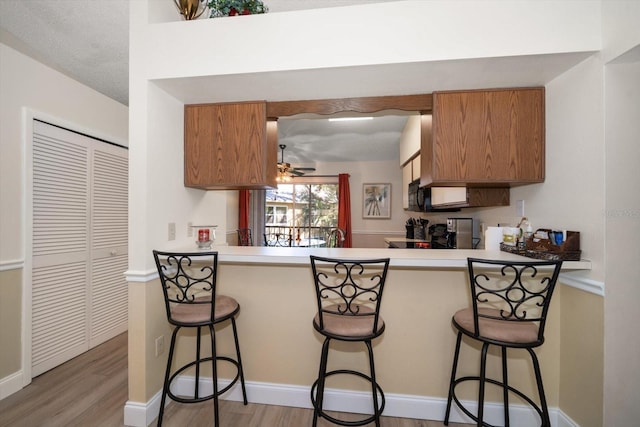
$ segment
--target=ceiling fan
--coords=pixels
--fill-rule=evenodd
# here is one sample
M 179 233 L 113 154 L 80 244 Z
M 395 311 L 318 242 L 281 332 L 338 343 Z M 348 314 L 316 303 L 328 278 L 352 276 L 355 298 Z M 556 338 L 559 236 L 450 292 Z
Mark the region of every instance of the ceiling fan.
M 287 174 L 291 174 L 288 176 L 301 176 L 308 172 L 312 172 L 316 170 L 315 168 L 311 167 L 292 167 L 290 163 L 284 162 L 284 150 L 287 146 L 283 144 L 280 144 L 279 147 L 281 150 L 281 160 L 278 164 L 278 176 L 287 176 Z

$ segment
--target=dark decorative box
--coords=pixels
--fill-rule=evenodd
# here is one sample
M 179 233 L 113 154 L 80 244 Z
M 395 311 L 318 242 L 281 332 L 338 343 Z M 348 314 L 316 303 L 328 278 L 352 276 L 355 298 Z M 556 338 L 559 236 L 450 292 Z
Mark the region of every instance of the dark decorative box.
M 501 250 L 531 258 L 543 260 L 554 260 L 577 261 L 581 260 L 580 239 L 580 233 L 573 231 L 566 231 L 566 240 L 557 246 L 552 240 L 552 230 L 548 229 L 539 229 L 535 232 L 533 237 L 527 238 L 523 245 L 510 246 L 502 243 L 500 245 Z M 550 238 L 540 238 L 534 236 L 546 235 Z

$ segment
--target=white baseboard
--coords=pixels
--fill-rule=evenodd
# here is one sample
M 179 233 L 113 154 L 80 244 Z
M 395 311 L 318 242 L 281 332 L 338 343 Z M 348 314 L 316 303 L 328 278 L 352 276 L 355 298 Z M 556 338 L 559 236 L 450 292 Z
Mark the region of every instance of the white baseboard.
M 0 380 L 0 400 L 1 400 L 22 389 L 24 385 L 23 380 L 23 371 L 19 371 L 15 373 L 1 379 Z
M 563 412 L 562 410 L 558 409 L 557 412 L 557 421 L 556 426 L 559 427 L 580 427 L 579 424 L 574 421 Z
M 383 416 L 443 421 L 446 408 L 446 398 L 385 393 L 386 403 Z M 250 403 L 267 404 L 305 408 L 311 408 L 310 395 L 310 386 L 289 385 L 255 382 L 246 382 L 247 396 Z M 372 413 L 370 393 L 335 389 L 326 389 L 324 407 L 329 410 L 358 413 Z M 158 416 L 161 392 L 158 392 L 148 403 L 127 402 L 124 408 L 125 414 L 125 426 L 146 427 Z M 534 410 L 528 406 L 511 404 L 510 419 L 512 427 L 527 427 L 540 424 L 538 418 Z M 485 408 L 485 421 L 499 425 L 503 424 L 502 403 L 486 403 Z M 549 408 L 552 427 L 580 427 L 557 408 Z M 187 394 L 193 389 L 194 377 L 182 376 L 177 379 L 173 388 L 174 394 Z M 467 417 L 453 404 L 450 418 L 451 422 L 471 423 L 473 421 Z M 222 399 L 236 401 L 242 401 L 240 385 L 236 384 Z M 200 386 L 202 393 L 212 393 L 212 379 L 202 379 Z M 462 401 L 473 413 L 478 405 L 470 401 Z M 220 379 L 220 387 L 226 386 L 230 381 Z

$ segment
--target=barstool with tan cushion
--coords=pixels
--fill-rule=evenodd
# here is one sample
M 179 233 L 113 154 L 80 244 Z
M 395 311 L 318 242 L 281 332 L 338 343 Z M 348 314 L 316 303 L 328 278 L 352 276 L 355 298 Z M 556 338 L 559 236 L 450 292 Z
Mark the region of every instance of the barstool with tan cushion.
M 358 426 L 374 422 L 376 426 L 380 426 L 380 417 L 385 407 L 385 399 L 382 389 L 376 381 L 372 340 L 382 335 L 385 329 L 385 324 L 380 314 L 380 306 L 389 264 L 389 259 L 350 260 L 310 256 L 316 293 L 318 311 L 313 320 L 313 326 L 324 338 L 321 355 L 318 378 L 311 387 L 311 399 L 314 410 L 313 426 L 317 425 L 318 418 L 322 417 L 335 424 L 349 426 Z M 329 415 L 323 407 L 326 379 L 335 375 L 353 375 L 364 379 L 370 384 L 373 404 L 373 414 L 361 420 L 351 421 L 341 420 Z M 369 364 L 369 374 L 351 369 L 338 369 L 327 372 L 329 347 L 332 340 L 351 342 L 363 342 L 367 347 Z
M 214 426 L 219 427 L 219 415 L 218 404 L 219 396 L 228 391 L 240 380 L 244 404 L 248 403 L 246 393 L 242 363 L 235 319 L 240 309 L 238 302 L 232 297 L 216 294 L 216 288 L 218 253 L 214 251 L 189 253 L 154 251 L 153 253 L 162 286 L 167 317 L 170 324 L 174 326 L 170 345 L 157 426 L 162 426 L 166 396 L 179 403 L 196 403 L 210 400 L 214 400 Z M 183 328 L 197 328 L 196 341 L 196 355 L 194 360 L 189 362 L 172 372 L 173 359 L 177 334 Z M 235 358 L 217 355 L 215 325 L 229 320 L 232 326 L 235 345 Z M 194 390 L 187 396 L 174 394 L 170 386 L 179 375 L 183 374 L 195 367 Z M 236 376 L 221 390 L 218 385 L 217 365 L 219 361 L 227 362 L 236 367 Z M 200 389 L 201 381 L 201 364 L 211 362 L 213 392 L 204 396 Z M 201 329 L 204 327 L 208 328 L 211 342 L 211 356 L 201 356 Z
M 550 421 L 539 363 L 534 348 L 541 346 L 544 342 L 544 331 L 551 299 L 563 261 L 503 261 L 468 258 L 468 267 L 472 306 L 458 311 L 453 315 L 452 324 L 457 331 L 457 337 L 444 424 L 448 425 L 452 401 L 479 426 L 489 426 L 484 413 L 485 388 L 487 384 L 497 385 L 502 391 L 503 401 L 503 425 L 510 426 L 509 407 L 509 393 L 517 395 L 535 410 L 540 417 L 542 426 L 550 426 Z M 507 349 L 525 349 L 530 356 L 534 370 L 539 403 L 508 384 Z M 482 343 L 479 376 L 456 377 L 458 362 L 463 336 Z M 479 383 L 477 415 L 473 413 L 461 403 L 455 392 L 456 386 L 469 381 Z M 486 377 L 486 364 L 487 352 L 490 345 L 498 346 L 501 350 L 502 370 L 502 380 Z

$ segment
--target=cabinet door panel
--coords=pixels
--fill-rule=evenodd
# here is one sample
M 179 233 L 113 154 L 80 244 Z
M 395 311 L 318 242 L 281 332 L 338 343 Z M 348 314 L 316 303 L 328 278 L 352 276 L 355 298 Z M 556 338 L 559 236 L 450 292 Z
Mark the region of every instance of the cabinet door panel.
M 263 188 L 275 185 L 276 158 L 277 152 L 275 146 L 278 140 L 271 137 L 267 138 L 266 102 L 247 102 L 243 103 L 225 104 L 192 105 L 185 107 L 185 186 L 210 189 L 249 188 Z
M 201 187 L 216 180 L 215 170 L 212 166 L 216 159 L 214 140 L 214 132 L 215 108 L 208 106 L 190 106 L 185 109 L 185 180 L 185 186 Z
M 218 106 L 216 113 L 216 126 L 219 131 L 214 140 L 216 155 L 216 177 L 218 182 L 227 183 L 242 183 L 255 184 L 263 182 L 263 148 L 265 144 L 265 120 L 266 110 L 264 104 L 244 103 Z
M 476 159 L 486 151 L 484 139 L 479 137 L 479 132 L 483 124 L 483 99 L 481 93 L 454 92 L 437 96 L 438 102 L 434 120 L 434 179 L 438 180 L 445 179 L 453 181 L 465 181 L 478 174 L 477 165 L 473 163 L 472 159 Z
M 433 158 L 432 182 L 441 183 L 494 183 L 513 184 L 532 182 L 540 182 L 544 180 L 544 89 L 540 88 L 523 89 L 434 93 Z

